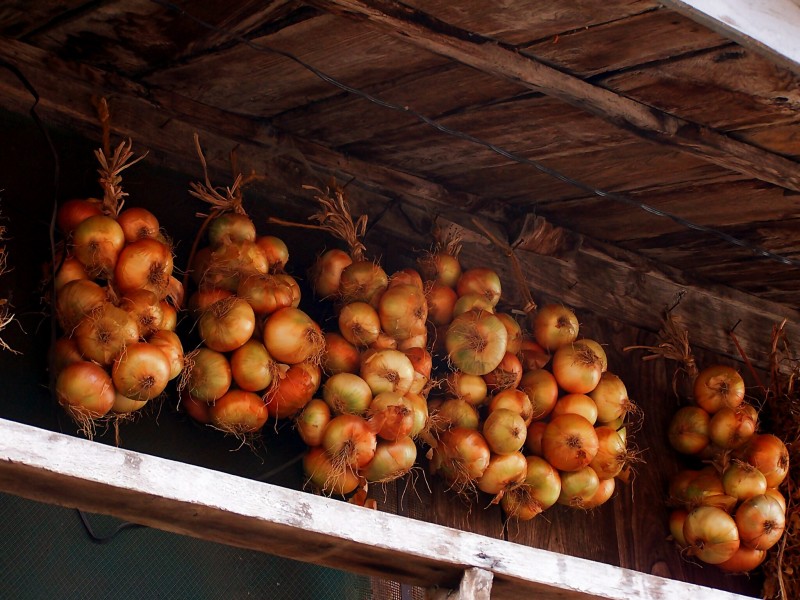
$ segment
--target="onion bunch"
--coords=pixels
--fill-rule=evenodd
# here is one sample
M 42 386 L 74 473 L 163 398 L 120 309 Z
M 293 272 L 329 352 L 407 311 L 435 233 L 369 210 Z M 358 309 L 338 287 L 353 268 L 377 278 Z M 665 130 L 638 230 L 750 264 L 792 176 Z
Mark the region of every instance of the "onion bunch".
M 319 325 L 300 308 L 301 292 L 297 281 L 284 271 L 290 255 L 286 245 L 279 237 L 258 234 L 255 224 L 242 207 L 242 187 L 248 182 L 239 176 L 224 196 L 212 186 L 207 177 L 205 183 L 193 183 L 189 193 L 214 206 L 199 234 L 206 233 L 207 244 L 193 252 L 190 266 L 194 289 L 189 301 L 199 340 L 197 348 L 188 354 L 180 385 L 182 406 L 193 419 L 244 439 L 259 432 L 270 417 L 281 420 L 293 417 L 309 403 L 321 382 L 321 361 L 326 343 Z
M 758 411 L 745 400 L 745 382 L 736 369 L 727 365 L 715 364 L 698 371 L 693 382 L 693 401 L 679 409 L 673 416 L 667 431 L 669 442 L 682 455 L 695 457 L 711 464 L 701 469 L 683 468 L 670 479 L 669 500 L 673 507 L 669 524 L 672 537 L 685 553 L 729 572 L 746 572 L 758 567 L 766 557 L 766 551 L 778 542 L 786 526 L 786 499 L 777 488 L 787 476 L 789 468 L 789 453 L 784 443 L 771 433 L 759 433 Z
M 446 386 L 432 395 L 430 403 L 432 434 L 431 466 L 455 492 L 470 495 L 479 492 L 490 495 L 512 519 L 529 520 L 556 503 L 588 509 L 600 505 L 613 495 L 616 478 L 627 478 L 629 464 L 637 457 L 627 444 L 625 417 L 636 410 L 620 378 L 607 371 L 607 358 L 600 343 L 578 337 L 578 322 L 573 312 L 562 305 L 546 305 L 534 313 L 535 303 L 528 301 L 532 334 L 527 336 L 513 314 L 498 309 L 503 299 L 499 274 L 486 267 L 463 269 L 458 259 L 459 241 L 457 229 L 445 233 L 435 249 L 418 260 L 428 293 L 430 325 L 440 343 L 436 348 L 444 366 Z
M 138 410 L 163 393 L 169 381 L 180 375 L 184 361 L 182 344 L 175 332 L 178 310 L 183 298 L 183 286 L 173 275 L 173 256 L 171 243 L 162 232 L 157 217 L 145 208 L 123 208 L 125 194 L 120 187 L 122 170 L 132 165 L 131 143 L 119 144 L 112 156 L 97 150 L 104 198 L 71 199 L 60 205 L 57 212 L 57 225 L 65 240 L 60 246 L 53 272 L 54 307 L 61 334 L 51 349 L 51 368 L 57 400 L 90 438 L 97 420 L 112 415 L 119 417 Z
M 409 473 L 418 458 L 415 438 L 424 433 L 428 425 L 427 394 L 433 359 L 426 346 L 428 307 L 420 275 L 415 269 L 405 269 L 388 276 L 381 266 L 365 256 L 366 249 L 360 240 L 366 224 L 365 216 L 354 222 L 341 189 L 315 191 L 322 210 L 311 218 L 319 221 L 319 227 L 347 243 L 349 252 L 337 249 L 327 250 L 319 256 L 310 271 L 311 285 L 319 299 L 329 301 L 333 310 L 323 361 L 322 398 L 313 400 L 296 419 L 297 430 L 309 448 L 304 463 L 305 472 L 312 484 L 327 494 L 348 494 L 361 485 L 391 482 Z

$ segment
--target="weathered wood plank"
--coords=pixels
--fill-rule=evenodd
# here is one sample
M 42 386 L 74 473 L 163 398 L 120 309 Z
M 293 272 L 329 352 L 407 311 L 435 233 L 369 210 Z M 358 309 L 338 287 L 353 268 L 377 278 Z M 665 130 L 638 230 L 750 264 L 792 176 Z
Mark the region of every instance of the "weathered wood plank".
M 455 3 L 444 0 L 410 0 L 407 4 L 451 25 L 511 44 L 517 44 L 550 37 L 564 32 L 587 27 L 591 28 L 601 24 L 618 20 L 652 10 L 659 4 L 648 0 L 614 0 L 607 2 L 561 2 L 557 0 L 527 0 L 510 2 L 501 0 L 464 4 Z
M 780 63 L 800 74 L 800 7 L 791 0 L 740 0 L 721 3 L 711 0 L 667 0 L 666 4 L 717 31 L 767 56 L 770 61 Z
M 665 189 L 627 189 L 626 196 L 700 225 L 718 228 L 741 226 L 746 229 L 750 224 L 796 218 L 800 213 L 800 197 L 754 179 L 705 185 L 699 184 L 669 186 Z M 557 223 L 569 223 L 569 227 L 578 232 L 589 232 L 602 218 L 604 239 L 611 242 L 635 241 L 671 233 L 686 232 L 684 227 L 670 220 L 634 208 L 612 203 L 597 197 L 586 196 L 570 200 L 558 200 L 519 198 L 519 207 L 536 207 L 538 213 Z
M 151 0 L 114 0 L 94 6 L 92 10 L 38 31 L 26 41 L 56 53 L 62 58 L 76 60 L 128 76 L 148 71 L 160 65 L 167 64 L 231 41 L 230 36 L 211 31 L 190 19 L 176 19 L 176 13 L 159 3 Z M 197 17 L 216 27 L 227 29 L 234 35 L 246 35 L 256 28 L 264 27 L 269 21 L 287 15 L 298 3 L 285 0 L 273 0 L 266 2 L 255 0 L 231 0 L 223 5 L 212 0 L 190 2 L 176 2 L 179 8 L 184 7 Z
M 307 104 L 339 91 L 289 58 L 266 51 L 261 51 L 239 44 L 231 48 L 195 58 L 182 65 L 158 71 L 143 79 L 147 84 L 178 92 L 197 101 L 230 111 L 261 118 L 269 117 L 298 105 L 298 98 Z M 420 53 L 414 48 L 363 24 L 325 14 L 293 25 L 272 34 L 253 39 L 252 44 L 290 53 L 327 74 L 355 87 L 363 87 L 401 77 L 410 72 L 427 69 L 443 62 L 442 58 L 426 53 Z
M 477 568 L 494 574 L 493 598 L 518 598 L 520 593 L 535 593 L 544 600 L 635 599 L 664 600 L 680 596 L 708 600 L 739 600 L 741 596 L 513 544 L 413 520 L 217 472 L 46 431 L 0 419 L 0 490 L 28 498 L 112 515 L 165 530 L 314 563 L 426 585 L 456 587 L 465 569 Z
M 661 8 L 652 11 L 588 28 L 579 27 L 563 33 L 552 39 L 543 40 L 522 49 L 521 53 L 550 63 L 584 77 L 624 69 L 651 62 L 665 60 L 706 49 L 730 44 L 729 40 L 701 25 L 672 11 Z
M 497 75 L 524 83 L 532 88 L 595 113 L 652 141 L 667 145 L 698 156 L 723 167 L 791 189 L 800 190 L 800 164 L 735 140 L 707 127 L 657 111 L 646 105 L 549 67 L 542 63 L 528 59 L 497 45 L 437 31 L 418 23 L 420 17 L 408 8 L 390 0 L 315 0 L 314 4 L 344 14 L 366 19 L 380 29 L 425 49 Z
M 797 111 L 800 106 L 800 75 L 772 63 L 752 51 L 734 45 L 666 62 L 647 66 L 602 79 L 603 85 L 620 93 L 634 97 L 661 110 L 726 131 L 736 131 L 738 138 L 748 140 L 747 130 L 768 125 L 792 124 L 800 129 Z
M 0 7 L 0 34 L 10 37 L 17 38 L 23 37 L 32 31 L 47 24 L 52 19 L 60 16 L 66 12 L 70 12 L 92 3 L 87 0 L 38 0 L 34 4 L 28 0 L 5 0 Z

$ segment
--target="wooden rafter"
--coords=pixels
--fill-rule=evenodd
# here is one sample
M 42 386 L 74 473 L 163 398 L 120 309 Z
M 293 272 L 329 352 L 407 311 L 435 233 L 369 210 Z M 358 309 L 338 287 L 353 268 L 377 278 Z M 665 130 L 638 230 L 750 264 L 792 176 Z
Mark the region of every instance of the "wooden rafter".
M 435 21 L 431 17 L 393 0 L 310 0 L 315 6 L 334 13 L 367 21 L 382 30 L 427 50 L 489 73 L 509 79 L 583 109 L 649 140 L 688 152 L 728 169 L 795 191 L 800 191 L 800 163 L 736 140 L 708 127 L 679 118 L 563 72 L 500 45 L 462 31 L 454 32 L 453 28 L 439 30 L 426 24 Z
M 728 0 L 724 2 L 717 0 L 666 0 L 664 3 L 671 8 L 750 48 L 800 75 L 800 5 L 794 0 Z

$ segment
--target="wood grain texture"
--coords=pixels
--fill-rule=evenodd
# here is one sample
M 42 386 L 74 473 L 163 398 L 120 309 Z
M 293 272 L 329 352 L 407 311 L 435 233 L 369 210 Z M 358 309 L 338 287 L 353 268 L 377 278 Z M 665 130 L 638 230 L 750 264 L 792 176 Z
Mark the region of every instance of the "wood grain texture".
M 521 593 L 533 593 L 545 600 L 637 599 L 661 600 L 686 595 L 702 600 L 740 600 L 742 596 L 495 540 L 475 534 L 449 529 L 221 473 L 46 431 L 0 419 L 0 489 L 23 497 L 112 515 L 179 533 L 324 565 L 426 585 L 458 586 L 464 570 L 474 567 L 494 574 L 493 599 L 515 598 Z
M 726 168 L 758 178 L 789 189 L 800 190 L 800 166 L 792 161 L 740 142 L 701 124 L 689 122 L 666 113 L 655 111 L 649 106 L 629 97 L 619 95 L 552 68 L 540 62 L 524 58 L 509 50 L 498 45 L 474 42 L 463 35 L 458 36 L 437 31 L 418 23 L 420 18 L 396 2 L 377 0 L 331 0 L 315 2 L 320 6 L 334 8 L 346 15 L 354 14 L 367 19 L 382 30 L 425 49 L 494 74 L 517 81 L 537 90 L 594 113 L 651 141 L 672 146 Z
M 42 0 L 32 3 L 26 0 L 6 0 L 0 7 L 0 34 L 15 38 L 21 38 L 44 26 L 52 20 L 61 17 L 66 13 L 70 13 L 93 4 L 87 0 Z

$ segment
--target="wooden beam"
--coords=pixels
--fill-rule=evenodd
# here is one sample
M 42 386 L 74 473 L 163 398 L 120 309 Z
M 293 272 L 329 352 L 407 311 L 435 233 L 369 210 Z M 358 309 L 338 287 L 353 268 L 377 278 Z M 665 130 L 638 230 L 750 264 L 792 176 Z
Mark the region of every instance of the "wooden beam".
M 256 121 L 155 90 L 151 91 L 102 71 L 63 61 L 48 53 L 14 41 L 0 38 L 0 57 L 18 66 L 42 95 L 39 112 L 47 123 L 63 126 L 91 138 L 99 138 L 100 130 L 91 96 L 109 95 L 114 135 L 133 137 L 137 151 L 150 150 L 149 163 L 156 161 L 167 167 L 199 177 L 199 164 L 192 145 L 192 134 L 198 130 L 212 171 L 229 176 L 228 152 L 237 144 L 242 165 L 274 165 L 276 156 L 299 157 L 326 174 L 336 175 L 343 182 L 352 176 L 354 184 L 389 199 L 400 199 L 422 219 L 438 214 L 463 226 L 471 227 L 471 209 L 477 199 L 467 194 L 451 194 L 446 188 L 419 177 L 346 157 L 320 145 L 276 133 Z M 785 318 L 789 320 L 787 331 L 792 339 L 800 339 L 800 312 L 723 286 L 693 283 L 676 270 L 611 246 L 585 241 L 579 250 L 575 234 L 565 233 L 569 254 L 562 259 L 558 251 L 549 256 L 519 250 L 534 300 L 544 295 L 556 298 L 579 311 L 587 311 L 654 332 L 660 327 L 660 310 L 683 298 L 677 310 L 690 330 L 693 344 L 739 358 L 727 331 L 740 319 L 737 334 L 750 359 L 760 366 L 766 365 L 771 328 Z M 510 265 L 502 253 L 486 246 L 486 239 L 476 234 L 463 250 L 463 263 L 473 266 L 493 265 L 503 276 L 508 287 L 514 287 Z M 390 211 L 379 225 L 380 234 L 396 241 L 397 248 L 426 248 L 431 239 L 409 228 L 406 221 Z M 0 70 L 0 106 L 15 112 L 25 113 L 33 102 L 28 91 Z M 299 190 L 302 177 L 283 168 L 268 175 L 289 190 Z M 296 197 L 290 194 L 268 200 L 276 216 L 287 210 L 297 212 Z M 481 213 L 501 237 L 508 235 L 501 214 Z M 534 221 L 510 235 L 520 236 L 539 251 L 545 251 L 530 238 Z
M 793 0 L 665 0 L 664 4 L 717 32 L 763 55 L 778 64 L 800 75 L 800 6 Z
M 550 552 L 365 508 L 335 500 L 64 435 L 0 419 L 0 490 L 33 500 L 105 514 L 184 535 L 336 568 L 430 587 L 459 588 L 458 599 L 486 600 L 489 586 L 494 600 L 534 597 L 543 600 L 664 600 L 687 597 L 696 600 L 746 600 L 743 596 Z
M 489 73 L 508 79 L 593 113 L 646 139 L 691 153 L 723 167 L 795 191 L 800 191 L 800 163 L 736 140 L 708 127 L 669 114 L 607 89 L 593 85 L 499 44 L 449 26 L 438 29 L 428 25 L 435 21 L 432 17 L 394 0 L 309 0 L 315 6 L 333 13 L 367 21 L 380 29 L 427 50 Z

